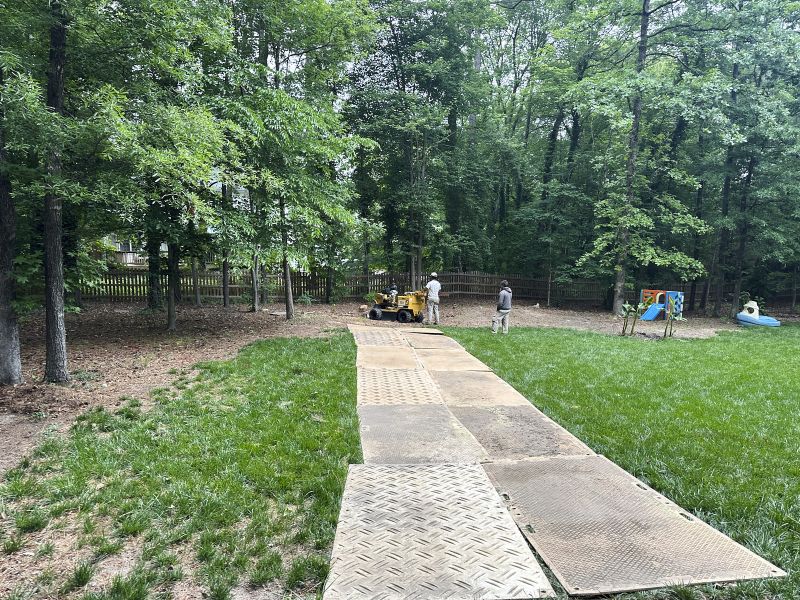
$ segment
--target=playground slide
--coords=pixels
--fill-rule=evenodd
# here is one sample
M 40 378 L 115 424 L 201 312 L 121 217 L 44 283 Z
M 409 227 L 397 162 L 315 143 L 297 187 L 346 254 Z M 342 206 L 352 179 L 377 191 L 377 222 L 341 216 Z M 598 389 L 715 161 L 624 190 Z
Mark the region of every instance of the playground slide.
M 655 303 L 650 306 L 642 315 L 640 319 L 644 321 L 655 321 L 664 309 L 666 307 L 663 303 Z

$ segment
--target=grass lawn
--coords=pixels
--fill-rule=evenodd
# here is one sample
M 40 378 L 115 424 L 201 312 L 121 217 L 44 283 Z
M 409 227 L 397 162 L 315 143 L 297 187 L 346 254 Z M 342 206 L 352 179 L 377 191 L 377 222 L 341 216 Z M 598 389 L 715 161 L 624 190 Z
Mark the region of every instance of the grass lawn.
M 508 336 L 492 336 L 487 329 L 448 329 L 444 330 L 492 368 L 542 410 L 601 453 L 725 533 L 790 573 L 786 579 L 743 584 L 730 588 L 688 588 L 637 597 L 800 599 L 800 327 L 783 327 L 778 330 L 757 329 L 724 333 L 713 339 L 650 341 L 559 329 L 512 329 Z
M 18 468 L 8 473 L 0 491 L 0 541 L 5 561 L 28 560 L 24 573 L 37 572 L 35 581 L 21 581 L 10 595 L 14 598 L 65 596 L 98 600 L 168 597 L 192 586 L 212 599 L 227 599 L 235 586 L 269 586 L 271 590 L 313 595 L 325 577 L 348 463 L 361 461 L 355 399 L 355 345 L 347 332 L 325 339 L 276 338 L 249 346 L 233 361 L 202 364 L 197 379 L 182 378 L 174 389 L 157 391 L 155 408 L 143 413 L 135 400 L 116 412 L 93 410 L 82 416 L 67 435 L 52 435 Z M 117 553 L 135 548 L 128 571 L 90 594 L 92 580 Z M 67 529 L 76 531 L 77 547 L 62 548 L 48 540 L 49 534 Z

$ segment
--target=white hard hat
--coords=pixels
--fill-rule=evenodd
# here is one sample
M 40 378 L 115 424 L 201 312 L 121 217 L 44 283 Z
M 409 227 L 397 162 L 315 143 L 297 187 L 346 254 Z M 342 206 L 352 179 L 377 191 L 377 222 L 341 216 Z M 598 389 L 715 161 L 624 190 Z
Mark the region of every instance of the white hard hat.
M 438 275 L 436 272 L 432 272 L 430 276 L 435 278 L 439 276 Z

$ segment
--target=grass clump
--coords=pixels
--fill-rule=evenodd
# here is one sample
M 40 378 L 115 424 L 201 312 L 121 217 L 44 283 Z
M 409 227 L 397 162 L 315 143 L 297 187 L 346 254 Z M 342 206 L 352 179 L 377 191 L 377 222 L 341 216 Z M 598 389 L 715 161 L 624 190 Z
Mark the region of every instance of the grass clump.
M 89 562 L 81 562 L 71 573 L 61 588 L 61 594 L 67 594 L 86 586 L 94 573 L 94 565 Z
M 250 345 L 231 361 L 203 363 L 195 380 L 178 393 L 155 392 L 156 406 L 146 413 L 133 401 L 114 412 L 95 408 L 81 416 L 65 438 L 47 440 L 48 447 L 17 476 L 35 480 L 18 490 L 45 517 L 74 518 L 73 514 L 104 516 L 115 526 L 100 536 L 92 519 L 77 522 L 99 557 L 119 550 L 118 540 L 140 535 L 145 542 L 144 558 L 133 575 L 120 579 L 100 594 L 88 594 L 92 599 L 145 597 L 184 575 L 173 554 L 190 548 L 200 566 L 191 575 L 212 598 L 226 598 L 239 580 L 288 578 L 272 553 L 296 552 L 297 540 L 302 538 L 301 551 L 331 546 L 348 464 L 361 460 L 355 405 L 355 347 L 349 334 L 339 332 L 326 339 L 277 338 Z M 308 569 L 300 579 L 316 586 L 323 569 Z M 33 471 L 41 460 L 50 461 L 46 479 Z M 4 532 L 0 525 L 0 539 L 19 532 Z M 7 497 L 8 482 L 0 490 L 0 496 Z
M 273 581 L 281 576 L 283 572 L 282 557 L 276 552 L 270 551 L 257 560 L 250 574 L 249 581 L 250 585 L 255 586 L 262 586 Z
M 287 587 L 293 588 L 318 586 L 327 577 L 329 566 L 328 562 L 325 558 L 315 555 L 297 558 L 292 564 L 287 575 Z
M 542 410 L 582 440 L 677 503 L 790 573 L 787 578 L 745 583 L 730 587 L 680 588 L 636 596 L 662 598 L 745 599 L 800 597 L 800 463 L 796 452 L 800 432 L 800 327 L 784 326 L 776 330 L 757 329 L 722 333 L 711 339 L 650 341 L 562 329 L 513 329 L 508 336 L 493 336 L 485 330 L 451 328 L 446 331 Z
M 18 513 L 15 517 L 15 524 L 20 533 L 28 533 L 40 531 L 46 527 L 48 521 L 48 517 L 43 510 L 37 507 L 33 507 L 24 510 Z

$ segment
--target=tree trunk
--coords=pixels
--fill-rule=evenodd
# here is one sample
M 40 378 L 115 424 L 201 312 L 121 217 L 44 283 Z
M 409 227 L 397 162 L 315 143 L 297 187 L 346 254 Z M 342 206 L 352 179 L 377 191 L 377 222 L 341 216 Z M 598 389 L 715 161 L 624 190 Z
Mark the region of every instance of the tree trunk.
M 792 283 L 791 310 L 793 312 L 795 312 L 797 308 L 797 295 L 798 267 L 796 264 L 793 270 Z
M 542 190 L 541 199 L 542 203 L 546 203 L 549 193 L 549 184 L 552 179 L 552 173 L 559 134 L 565 115 L 563 107 L 559 107 L 557 114 L 550 132 L 548 136 L 548 143 L 544 159 L 542 177 Z
M 288 235 L 286 217 L 286 208 L 284 199 L 281 197 L 279 201 L 279 205 L 281 220 L 282 261 L 282 265 L 285 293 L 285 305 L 286 319 L 289 320 L 293 318 L 294 314 L 294 306 L 290 265 L 288 259 Z
M 45 321 L 46 355 L 45 378 L 47 382 L 65 382 L 69 380 L 64 313 L 64 284 L 63 261 L 63 201 L 52 186 L 61 175 L 62 170 L 61 149 L 54 146 L 48 153 L 46 169 L 51 188 L 45 195 L 44 235 L 45 239 L 44 265 L 45 277 Z M 64 73 L 66 58 L 66 16 L 59 0 L 52 0 L 50 6 L 52 21 L 50 29 L 50 44 L 47 77 L 47 105 L 55 114 L 63 115 Z
M 6 162 L 5 138 L 3 129 L 4 115 L 0 104 L 0 385 L 11 385 L 21 383 L 22 379 L 19 333 L 17 318 L 13 303 L 16 298 L 16 287 L 13 271 L 13 265 L 16 249 L 16 213 L 14 201 L 11 195 L 11 183 L 9 175 L 5 168 Z M 4 73 L 0 63 L 0 87 L 4 82 Z
M 570 143 L 567 156 L 565 181 L 570 182 L 573 174 L 575 157 L 579 144 L 581 129 L 580 115 L 577 109 L 573 107 L 571 114 Z
M 738 235 L 739 237 L 736 256 L 736 264 L 735 268 L 736 278 L 733 300 L 730 311 L 730 317 L 734 318 L 739 309 L 739 299 L 741 295 L 744 271 L 744 266 L 749 225 L 747 215 L 749 196 L 757 160 L 755 156 L 751 155 L 748 161 L 747 171 L 740 198 Z
M 639 147 L 639 140 L 642 111 L 642 92 L 638 87 L 639 83 L 637 80 L 637 88 L 633 101 L 633 107 L 632 124 L 628 142 L 628 152 L 626 174 L 626 209 L 633 206 L 635 199 L 634 185 Z M 621 314 L 623 309 L 630 236 L 630 232 L 627 225 L 621 224 L 617 237 L 619 246 L 617 260 L 614 290 L 613 311 L 617 314 Z M 643 0 L 640 24 L 640 36 L 636 66 L 637 79 L 644 69 L 647 51 L 649 22 L 650 18 L 650 0 Z
M 168 243 L 168 295 L 167 328 L 168 331 L 175 331 L 177 318 L 176 311 L 176 306 L 178 294 L 179 280 L 180 275 L 179 268 L 179 249 L 177 243 Z
M 265 264 L 261 262 L 260 269 L 260 278 L 261 300 L 262 305 L 267 305 L 269 302 L 269 274 Z
M 197 257 L 192 257 L 191 266 L 192 283 L 193 289 L 194 301 L 194 305 L 199 308 L 202 304 L 202 301 L 200 292 L 199 279 L 197 260 Z
M 328 266 L 326 271 L 325 292 L 325 304 L 331 304 L 332 299 L 333 285 L 333 281 L 334 273 L 332 267 Z
M 725 170 L 721 202 L 721 209 L 722 223 L 717 252 L 717 267 L 715 297 L 713 313 L 715 317 L 721 316 L 724 294 L 726 263 L 726 256 L 730 234 L 726 221 L 729 213 L 729 203 L 734 164 L 733 146 L 728 146 L 726 153 Z M 736 81 L 739 73 L 739 63 L 733 64 L 732 77 L 734 84 L 730 92 L 732 104 L 736 105 L 737 101 Z
M 704 210 L 704 199 L 706 180 L 701 177 L 695 198 L 695 217 L 702 219 Z M 691 285 L 688 309 L 691 313 L 695 311 L 697 288 L 697 281 L 693 280 Z M 700 235 L 696 231 L 693 235 L 693 250 L 692 255 L 695 260 L 699 260 L 700 254 Z M 705 151 L 705 138 L 701 132 L 698 137 L 698 147 L 702 156 Z
M 160 252 L 161 240 L 156 238 L 156 234 L 152 231 L 147 231 L 146 250 L 148 257 L 148 308 L 152 310 L 159 310 L 163 308 L 163 297 L 161 285 L 161 269 Z
M 257 253 L 252 254 L 251 273 L 252 291 L 251 312 L 257 312 L 260 310 L 260 299 L 259 270 L 259 258 Z
M 230 306 L 230 264 L 228 256 L 229 254 L 228 250 L 223 250 L 222 277 L 222 282 L 223 304 L 226 308 Z

